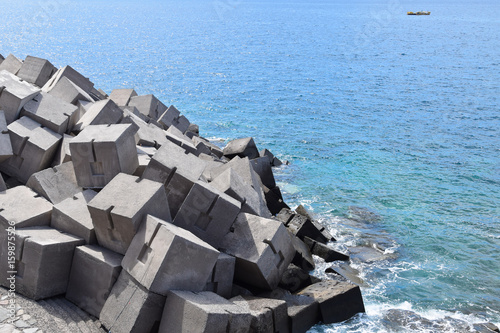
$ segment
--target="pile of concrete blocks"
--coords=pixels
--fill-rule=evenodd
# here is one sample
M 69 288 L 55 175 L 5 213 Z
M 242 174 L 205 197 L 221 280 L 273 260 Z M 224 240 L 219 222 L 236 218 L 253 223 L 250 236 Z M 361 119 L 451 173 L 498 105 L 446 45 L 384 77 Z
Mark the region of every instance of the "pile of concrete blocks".
M 315 267 L 313 254 L 330 261 L 349 258 L 333 251 L 327 244 L 334 237 L 301 206 L 294 212 L 286 205 L 272 171 L 283 164 L 267 149 L 259 151 L 253 138 L 236 139 L 221 147 L 200 136 L 199 127 L 191 122 L 173 105 L 168 107 L 153 95 L 140 95 L 133 89 L 115 89 L 109 96 L 71 66 L 57 69 L 47 60 L 29 56 L 23 60 L 11 55 L 0 58 L 0 284 L 7 287 L 14 281 L 17 292 L 35 300 L 61 295 L 100 320 L 105 329 L 113 332 L 304 332 L 319 322 L 327 323 L 343 321 L 364 310 L 359 287 L 340 280 L 323 281 L 309 274 Z

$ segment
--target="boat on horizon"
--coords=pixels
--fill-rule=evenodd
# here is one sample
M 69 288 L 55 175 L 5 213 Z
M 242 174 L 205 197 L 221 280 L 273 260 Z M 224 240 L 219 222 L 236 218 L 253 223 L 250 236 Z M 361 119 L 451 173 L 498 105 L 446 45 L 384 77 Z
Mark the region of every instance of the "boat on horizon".
M 423 11 L 413 12 L 409 11 L 408 13 L 407 11 L 407 15 L 430 15 L 431 12 L 429 11 Z

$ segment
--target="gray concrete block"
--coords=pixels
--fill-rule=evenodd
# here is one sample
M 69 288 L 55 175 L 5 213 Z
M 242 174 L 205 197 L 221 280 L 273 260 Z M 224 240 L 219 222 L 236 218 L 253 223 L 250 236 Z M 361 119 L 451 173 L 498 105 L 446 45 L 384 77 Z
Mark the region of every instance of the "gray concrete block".
M 321 281 L 322 280 L 311 275 L 307 271 L 300 267 L 293 264 L 290 264 L 284 273 L 279 284 L 280 287 L 294 293 L 303 289 L 313 284 Z
M 332 235 L 325 226 L 314 218 L 313 214 L 306 209 L 301 203 L 300 205 L 295 208 L 295 212 L 300 215 L 307 217 L 316 227 L 323 235 L 324 237 L 330 241 L 335 241 L 334 237 Z
M 267 149 L 264 149 L 259 152 L 259 156 L 262 157 L 268 157 L 269 160 L 271 165 L 275 167 L 278 167 L 282 165 L 283 164 L 279 159 L 274 156 L 274 154 Z
M 316 224 L 306 217 L 302 215 L 296 214 L 289 209 L 283 208 L 277 216 L 278 220 L 285 224 L 290 231 L 295 235 L 304 241 L 304 237 L 308 237 L 320 243 L 326 244 L 329 241 L 333 239 L 326 229 L 319 224 Z
M 242 203 L 242 207 L 241 211 L 252 214 L 262 216 L 269 216 L 266 205 L 261 199 L 258 192 L 244 181 L 238 173 L 229 167 L 209 184 L 212 186 L 225 193 Z
M 0 170 L 24 183 L 26 183 L 30 176 L 35 173 L 44 169 L 48 168 L 51 164 L 62 137 L 58 134 L 49 129 L 43 127 L 38 123 L 27 117 L 23 117 L 8 125 L 9 133 L 13 150 L 13 156 L 6 160 L 0 164 Z
M 204 241 L 217 248 L 220 246 L 223 238 L 229 231 L 241 208 L 240 202 L 202 181 L 197 181 L 192 187 L 174 219 L 172 223 L 189 231 Z
M 166 297 L 154 293 L 147 290 L 143 287 L 124 270 L 122 270 L 107 299 L 101 311 L 99 318 L 102 324 L 109 332 L 118 333 L 148 333 L 157 331 L 161 320 Z
M 118 124 L 123 117 L 123 112 L 111 99 L 104 100 L 93 103 L 87 111 L 74 126 L 73 129 L 75 132 L 81 131 L 88 126 L 93 125 L 101 125 Z
M 131 97 L 133 97 L 138 96 L 138 95 L 134 89 L 114 89 L 109 96 L 109 99 L 113 100 L 118 106 L 127 106 L 129 102 Z
M 253 169 L 259 176 L 261 180 L 262 184 L 271 189 L 277 186 L 276 184 L 273 172 L 268 157 L 258 157 L 251 160 L 250 162 Z
M 235 279 L 252 286 L 263 289 L 271 290 L 277 287 L 282 275 L 294 257 L 295 253 L 288 231 L 280 222 L 245 213 L 240 213 L 233 225 L 233 230 L 226 235 L 221 246 L 221 251 L 236 257 Z
M 11 224 L 17 228 L 21 228 L 35 226 L 47 226 L 50 224 L 52 209 L 52 204 L 27 187 L 21 185 L 11 188 L 0 194 L 2 200 L 0 200 L 0 221 L 1 229 L 6 229 Z
M 47 82 L 57 70 L 48 60 L 30 56 L 28 55 L 24 61 L 21 68 L 17 74 L 17 76 L 26 81 L 40 87 L 44 86 Z
M 4 111 L 0 111 L 0 163 L 12 156 L 13 156 L 13 153 L 12 146 L 6 120 Z
M 171 105 L 158 119 L 157 117 L 159 123 L 166 129 L 170 128 L 172 126 L 178 129 L 180 132 L 185 133 L 188 129 L 190 125 L 189 120 L 185 117 L 180 115 L 180 113 L 175 106 Z
M 70 133 L 78 118 L 78 108 L 74 105 L 68 103 L 54 96 L 44 92 L 42 92 L 26 103 L 21 111 L 20 116 L 26 116 L 57 133 L 61 134 Z
M 281 210 L 285 208 L 288 209 L 290 208 L 284 201 L 279 187 L 277 186 L 271 189 L 270 189 L 263 185 L 263 189 L 267 207 L 271 213 L 273 215 L 277 215 Z
M 66 77 L 62 77 L 54 86 L 49 92 L 49 94 L 54 96 L 70 104 L 77 105 L 79 101 L 92 102 L 96 101 L 86 92 L 72 81 Z
M 218 333 L 222 332 L 233 333 L 240 333 L 249 332 L 252 319 L 251 315 L 237 305 L 213 293 L 209 292 L 172 291 L 168 293 L 163 314 L 159 332 L 162 333 L 179 332 L 192 333 Z
M 14 122 L 19 116 L 22 107 L 40 92 L 40 90 L 31 84 L 22 80 L 8 71 L 0 71 L 0 110 L 4 111 L 7 124 Z
M 91 125 L 87 127 L 77 136 L 71 140 L 70 144 L 71 158 L 75 169 L 78 185 L 84 188 L 102 188 L 108 183 L 119 173 L 133 174 L 139 165 L 134 136 L 136 128 L 129 124 L 116 124 L 111 125 Z
M 120 173 L 109 182 L 88 204 L 88 208 L 91 215 L 99 245 L 121 254 L 125 254 L 128 248 L 146 215 L 146 213 L 171 222 L 170 213 L 163 184 L 129 175 Z
M 326 245 L 322 243 L 316 241 L 308 237 L 304 237 L 304 241 L 314 255 L 316 255 L 322 258 L 327 262 L 332 262 L 337 260 L 344 261 L 349 261 L 349 256 L 342 253 L 338 252 Z
M 217 259 L 217 261 L 213 269 L 210 277 L 203 290 L 204 291 L 210 291 L 215 293 L 225 298 L 230 298 L 232 293 L 234 273 L 235 267 L 235 258 L 231 256 L 224 253 L 220 253 Z
M 54 167 L 62 164 L 71 161 L 71 153 L 69 144 L 70 142 L 74 137 L 74 136 L 66 134 L 63 134 L 63 136 L 60 145 L 59 145 L 54 157 L 51 165 Z
M 0 65 L 0 71 L 5 70 L 14 75 L 17 75 L 22 66 L 23 62 L 15 56 L 13 54 L 9 54 L 2 62 Z
M 195 182 L 199 180 L 207 163 L 191 154 L 185 152 L 185 150 L 170 142 L 166 142 L 152 158 L 143 175 L 144 178 L 165 184 L 171 215 L 174 218 Z
M 137 127 L 137 131 L 135 135 L 135 141 L 137 145 L 155 147 L 159 148 L 159 147 L 167 142 L 166 134 L 164 130 L 152 124 L 148 124 L 139 117 L 127 110 L 125 110 L 123 119 L 121 121 L 122 124 L 133 124 Z
M 79 119 L 87 112 L 94 103 L 95 102 L 92 102 L 84 100 L 77 100 L 76 105 L 78 108 L 79 115 L 78 118 Z
M 68 79 L 88 94 L 93 90 L 94 84 L 87 78 L 75 70 L 70 66 L 65 66 L 57 71 L 45 85 L 43 86 L 42 90 L 46 92 L 50 92 L 57 84 L 64 77 Z
M 229 300 L 252 315 L 252 320 L 250 328 L 250 332 L 273 333 L 289 333 L 288 321 L 287 306 L 285 301 L 267 298 L 248 296 L 238 296 Z
M 29 227 L 31 228 L 15 229 L 16 246 L 15 267 L 8 266 L 6 261 L 2 261 L 1 266 L 0 279 L 5 287 L 7 282 L 6 277 L 15 274 L 16 292 L 35 300 L 51 297 L 62 294 L 66 292 L 73 255 L 75 246 L 83 245 L 83 239 L 66 234 L 49 227 Z M 1 257 L 5 259 L 7 246 L 5 246 L 8 233 L 2 232 L 3 242 L 2 241 Z M 15 271 L 15 273 L 9 273 L 9 271 Z
M 5 182 L 1 173 L 0 174 L 0 195 L 2 191 L 3 192 L 7 190 L 7 186 Z
M 304 295 L 294 295 L 285 290 L 278 288 L 270 293 L 259 295 L 262 297 L 267 297 L 275 299 L 284 300 L 287 304 L 287 309 L 289 328 L 289 333 L 306 333 L 309 329 L 320 321 L 319 308 L 318 302 L 311 297 Z
M 233 157 L 238 156 L 242 158 L 247 157 L 250 159 L 259 158 L 259 152 L 254 141 L 251 137 L 246 138 L 236 139 L 229 142 L 223 150 L 225 156 L 230 159 L 235 158 Z
M 121 261 L 123 256 L 109 250 L 94 245 L 76 246 L 73 258 L 67 291 L 65 297 L 79 307 L 95 317 L 99 317 L 101 311 L 121 271 Z
M 0 54 L 0 65 L 3 61 L 4 60 L 6 59 L 4 58 L 3 55 Z
M 215 155 L 216 157 L 220 158 L 223 156 L 223 152 L 221 148 L 216 145 L 212 143 L 208 140 L 198 136 L 194 136 L 192 139 L 193 144 L 197 147 L 198 151 L 199 150 L 198 146 L 199 144 L 203 144 L 209 149 L 211 154 Z
M 43 196 L 53 204 L 56 204 L 82 191 L 82 188 L 78 186 L 72 162 L 68 162 L 55 167 L 43 170 L 33 174 L 28 180 L 26 184 L 29 187 L 37 193 Z
M 155 293 L 166 296 L 169 290 L 184 290 L 199 291 L 203 290 L 217 260 L 219 252 L 215 249 L 188 231 L 153 216 L 148 215 L 140 227 L 129 247 L 122 262 L 122 267 L 145 288 Z
M 175 127 L 171 125 L 166 132 L 166 136 L 168 140 L 174 143 L 188 152 L 195 155 L 196 156 L 198 156 L 200 152 L 198 150 L 190 138 L 186 136 L 179 130 Z
M 365 310 L 363 301 L 359 286 L 357 286 L 347 282 L 332 280 L 326 280 L 307 287 L 297 294 L 308 296 L 314 299 L 318 302 L 321 315 L 321 321 L 326 324 L 334 323 L 344 321 L 359 313 L 364 313 Z
M 134 106 L 143 114 L 155 120 L 157 120 L 167 109 L 167 107 L 153 95 L 149 95 L 135 96 L 131 97 L 128 103 L 128 106 Z
M 97 195 L 97 192 L 90 190 L 85 190 L 85 191 L 78 193 L 73 196 L 54 205 L 52 213 L 51 226 L 52 227 L 61 231 L 69 233 L 81 238 L 84 239 L 86 244 L 96 244 L 97 242 L 94 227 L 90 213 L 87 206 L 90 201 Z
M 296 252 L 294 257 L 292 263 L 307 271 L 314 270 L 315 266 L 314 260 L 311 252 L 310 247 L 297 237 L 291 233 L 291 236 L 292 243 Z

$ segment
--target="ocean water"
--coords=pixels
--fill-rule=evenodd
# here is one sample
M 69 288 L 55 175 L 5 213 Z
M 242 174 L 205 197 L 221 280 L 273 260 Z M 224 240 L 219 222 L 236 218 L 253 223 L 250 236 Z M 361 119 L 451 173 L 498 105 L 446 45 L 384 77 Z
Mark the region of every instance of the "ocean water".
M 198 123 L 203 136 L 220 142 L 252 135 L 260 148 L 267 148 L 291 164 L 274 170 L 289 206 L 304 204 L 333 232 L 338 241 L 331 245 L 344 252 L 355 246 L 377 247 L 384 254 L 368 263 L 353 258 L 349 266 L 362 288 L 367 312 L 341 324 L 314 327 L 312 332 L 467 331 L 473 323 L 489 321 L 500 324 L 500 80 L 500 2 L 495 0 L 455 1 L 362 0 L 260 1 L 233 0 L 99 1 L 80 2 L 65 0 L 12 1 L 0 0 L 0 54 L 29 55 L 50 59 L 57 67 L 69 64 L 92 79 L 96 86 L 109 93 L 113 88 L 135 87 L 139 94 L 153 93 L 166 104 L 174 104 L 193 122 Z M 430 10 L 431 16 L 406 16 L 406 11 Z M 315 274 L 322 276 L 329 265 L 319 260 Z

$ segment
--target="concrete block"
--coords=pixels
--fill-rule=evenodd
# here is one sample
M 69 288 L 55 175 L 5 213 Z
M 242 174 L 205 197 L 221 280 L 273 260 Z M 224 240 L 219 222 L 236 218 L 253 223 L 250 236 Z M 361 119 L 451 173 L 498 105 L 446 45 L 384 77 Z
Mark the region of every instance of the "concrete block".
M 143 176 L 145 170 L 149 164 L 150 160 L 151 162 L 151 158 L 149 155 L 145 154 L 138 154 L 139 165 L 135 172 L 133 174 L 134 176 L 141 177 Z
M 309 246 L 307 245 L 301 240 L 290 232 L 290 236 L 292 241 L 293 246 L 296 252 L 294 257 L 292 263 L 307 271 L 314 270 L 315 266 L 314 260 Z
M 93 92 L 100 97 L 101 100 L 109 98 L 109 96 L 106 92 L 99 88 L 96 92 L 94 87 L 94 91 Z
M 131 97 L 133 97 L 138 96 L 138 95 L 134 89 L 114 89 L 109 96 L 109 99 L 113 100 L 118 106 L 127 106 L 129 102 Z
M 5 182 L 1 173 L 0 174 L 0 195 L 1 193 L 1 192 L 5 192 L 7 190 L 7 186 Z
M 0 280 L 4 286 L 9 282 L 5 279 L 11 274 L 15 274 L 16 292 L 35 300 L 51 297 L 62 294 L 66 292 L 73 255 L 75 246 L 83 245 L 83 239 L 66 234 L 49 227 L 29 227 L 31 228 L 15 229 L 15 239 L 16 244 L 15 255 L 16 262 L 14 268 L 7 264 L 7 261 L 2 260 L 2 269 L 0 273 Z M 6 241 L 8 233 L 2 232 L 0 237 L 3 237 L 1 253 L 1 258 L 6 258 L 7 254 L 5 251 L 7 250 Z M 8 273 L 13 270 L 17 273 Z
M 252 319 L 251 315 L 237 305 L 223 298 L 216 294 L 209 292 L 173 291 L 168 293 L 161 322 L 159 333 L 181 332 L 190 333 L 218 333 L 222 332 L 233 333 L 242 333 L 249 332 Z
M 270 162 L 271 166 L 278 167 L 282 165 L 283 164 L 279 159 L 274 156 L 274 154 L 267 149 L 264 149 L 259 152 L 259 156 L 262 157 L 268 157 L 268 158 Z
M 94 84 L 87 78 L 75 70 L 70 66 L 65 66 L 57 71 L 51 78 L 41 89 L 46 92 L 50 92 L 57 84 L 63 78 L 67 78 L 77 86 L 81 88 L 82 90 L 88 94 L 93 90 Z
M 122 262 L 122 267 L 143 286 L 150 291 L 165 296 L 169 290 L 181 290 L 200 291 L 204 289 L 219 255 L 218 251 L 189 232 L 172 224 L 150 215 L 149 214 L 140 227 L 128 249 Z
M 323 232 L 325 230 L 320 230 L 311 220 L 304 216 L 296 214 L 289 210 L 284 207 L 281 212 L 277 216 L 278 220 L 285 224 L 290 231 L 295 235 L 304 241 L 304 237 L 308 237 L 318 242 L 325 244 L 332 239 L 331 238 L 327 238 Z
M 290 237 L 286 229 L 280 222 L 273 220 L 260 217 L 246 213 L 240 213 L 233 225 L 233 230 L 226 235 L 221 246 L 221 251 L 236 257 L 235 279 L 236 280 L 258 288 L 269 290 L 275 289 L 280 280 L 282 275 L 292 260 L 295 254 L 295 250 L 291 242 Z
M 40 87 L 44 86 L 47 82 L 57 70 L 48 60 L 30 56 L 27 56 L 22 65 L 22 66 L 17 74 L 17 76 L 26 81 Z
M 60 145 L 59 145 L 54 157 L 51 165 L 54 167 L 62 164 L 71 161 L 71 153 L 69 144 L 70 142 L 74 137 L 74 136 L 66 134 L 63 134 L 63 136 Z
M 272 215 L 277 215 L 282 209 L 287 208 L 285 209 L 290 209 L 290 208 L 284 201 L 279 187 L 277 186 L 271 189 L 270 189 L 263 185 L 263 189 L 267 207 Z
M 157 120 L 167 109 L 167 107 L 153 95 L 149 94 L 151 95 L 135 96 L 131 97 L 128 103 L 128 106 L 134 106 L 143 114 L 155 120 Z
M 293 264 L 290 264 L 284 273 L 279 284 L 280 287 L 294 293 L 303 289 L 313 284 L 321 281 L 322 280 L 311 275 L 307 271 L 300 267 Z
M 210 291 L 215 293 L 225 298 L 230 298 L 232 291 L 234 274 L 235 266 L 235 258 L 224 253 L 220 253 L 217 259 L 217 261 L 213 269 L 210 277 L 203 290 L 204 291 Z
M 330 241 L 335 241 L 335 240 L 331 233 L 327 230 L 325 226 L 314 218 L 313 214 L 308 211 L 301 203 L 300 205 L 295 208 L 295 212 L 300 215 L 307 217 L 316 227 L 323 235 L 324 237 Z
M 287 305 L 285 301 L 259 297 L 249 296 L 238 296 L 229 300 L 251 314 L 252 318 L 250 329 L 251 332 L 272 333 L 289 333 L 288 320 Z
M 221 148 L 216 145 L 212 143 L 208 140 L 198 136 L 194 136 L 192 139 L 193 143 L 197 148 L 199 150 L 198 146 L 199 144 L 203 144 L 209 149 L 211 154 L 215 155 L 216 157 L 220 158 L 223 156 L 223 152 Z
M 0 170 L 24 183 L 26 183 L 30 176 L 35 173 L 44 169 L 48 168 L 51 164 L 62 137 L 51 130 L 44 127 L 27 117 L 23 117 L 8 125 L 9 133 L 13 150 L 13 156 L 6 160 L 0 164 Z
M 254 141 L 252 137 L 247 138 L 243 138 L 230 141 L 223 150 L 225 156 L 230 159 L 235 158 L 233 157 L 238 156 L 242 158 L 247 157 L 250 159 L 259 158 L 259 152 Z
M 0 71 L 5 70 L 14 75 L 17 75 L 22 66 L 23 62 L 15 56 L 13 54 L 9 54 L 2 62 L 0 65 Z
M 163 184 L 129 175 L 120 173 L 109 182 L 88 204 L 88 208 L 91 215 L 99 245 L 121 254 L 125 254 L 128 248 L 146 215 L 146 213 L 171 222 L 170 213 Z
M 81 88 L 66 77 L 62 77 L 54 86 L 50 91 L 49 94 L 54 96 L 66 102 L 77 106 L 79 101 L 92 102 L 96 101 L 86 92 Z
M 121 271 L 121 261 L 123 256 L 109 250 L 94 245 L 76 246 L 73 258 L 67 291 L 65 297 L 79 307 L 95 317 L 99 317 L 101 311 Z
M 166 136 L 168 140 L 174 143 L 188 152 L 198 157 L 199 153 L 199 152 L 189 137 L 185 136 L 182 132 L 172 125 L 166 132 Z
M 4 111 L 7 124 L 14 122 L 19 116 L 19 114 L 23 106 L 38 94 L 40 90 L 29 83 L 22 80 L 8 71 L 2 70 L 4 71 L 0 71 L 0 110 Z
M 0 53 L 0 64 L 4 61 L 2 60 L 6 60 L 5 59 Z
M 62 100 L 54 96 L 44 92 L 42 92 L 25 104 L 20 114 L 22 116 L 26 116 L 57 133 L 61 134 L 70 132 L 75 124 L 79 116 L 77 107 Z
M 316 241 L 308 237 L 304 237 L 304 241 L 314 255 L 316 255 L 322 258 L 327 262 L 332 262 L 337 260 L 344 261 L 349 261 L 349 256 L 342 253 L 338 252 L 326 245 Z
M 107 299 L 101 311 L 99 318 L 102 324 L 109 332 L 118 333 L 148 333 L 157 331 L 160 323 L 165 302 L 165 297 L 154 293 L 147 290 L 143 287 L 124 270 L 122 270 Z
M 102 188 L 108 183 L 119 173 L 123 173 L 132 174 L 138 168 L 138 159 L 134 137 L 136 128 L 129 124 L 116 124 L 111 125 L 91 125 L 87 127 L 74 138 L 70 142 L 71 157 L 73 162 L 78 183 L 78 185 L 84 188 Z
M 78 108 L 79 115 L 78 118 L 79 119 L 87 112 L 94 103 L 94 102 L 87 101 L 83 100 L 79 100 L 75 103 Z
M 72 162 L 68 162 L 55 167 L 43 170 L 33 174 L 28 180 L 26 184 L 29 187 L 37 193 L 43 196 L 53 204 L 56 204 L 82 191 L 82 188 L 78 186 Z
M 34 226 L 47 226 L 50 224 L 52 209 L 52 204 L 27 187 L 21 185 L 19 186 L 8 189 L 0 194 L 1 198 L 0 203 L 0 221 L 1 229 L 6 229 L 11 224 L 17 228 L 22 228 Z
M 325 324 L 340 322 L 347 320 L 356 314 L 365 312 L 364 304 L 359 286 L 354 285 L 350 283 L 334 280 L 326 280 L 307 287 L 297 294 L 308 296 L 314 299 L 318 302 L 321 316 L 321 321 Z
M 12 156 L 13 156 L 13 153 L 12 146 L 6 120 L 4 111 L 0 111 L 0 163 Z
M 211 245 L 217 248 L 220 246 L 223 238 L 229 231 L 241 208 L 240 202 L 202 181 L 197 181 L 192 187 L 174 219 L 173 224 L 190 231 L 196 236 Z
M 101 101 L 95 102 L 80 119 L 75 125 L 73 129 L 75 131 L 82 131 L 86 127 L 92 125 L 101 125 L 118 124 L 123 117 L 123 112 L 112 100 L 109 99 Z
M 97 242 L 94 227 L 90 213 L 87 206 L 90 201 L 97 195 L 97 192 L 90 190 L 86 190 L 75 195 L 60 202 L 53 207 L 51 223 L 51 227 L 71 234 L 84 239 L 86 244 L 96 244 Z
M 137 127 L 137 131 L 135 135 L 135 141 L 137 145 L 155 147 L 159 148 L 159 147 L 167 142 L 166 133 L 160 128 L 152 124 L 147 123 L 137 116 L 129 111 L 125 110 L 123 119 L 121 121 L 122 124 L 133 124 Z
M 166 129 L 170 128 L 172 126 L 176 127 L 180 132 L 184 133 L 189 129 L 190 123 L 188 119 L 180 115 L 180 113 L 175 106 L 171 105 L 160 117 L 156 118 L 161 125 Z
M 276 184 L 273 172 L 268 157 L 258 157 L 251 160 L 250 162 L 253 169 L 259 176 L 261 180 L 262 184 L 271 189 L 276 187 Z
M 228 168 L 211 182 L 211 186 L 215 187 L 220 191 L 225 193 L 242 203 L 241 211 L 244 212 L 260 216 L 270 216 L 270 215 L 265 204 L 261 199 L 258 192 L 244 181 L 238 173 L 232 169 Z
M 294 295 L 287 291 L 279 288 L 269 293 L 260 295 L 262 297 L 266 297 L 275 299 L 284 300 L 287 304 L 287 309 L 289 328 L 289 333 L 306 333 L 309 329 L 320 321 L 319 308 L 318 302 L 311 297 L 304 295 Z
M 144 178 L 165 184 L 167 194 L 168 204 L 170 208 L 171 216 L 174 218 L 195 182 L 199 180 L 207 163 L 191 154 L 185 152 L 185 150 L 170 142 L 166 142 L 152 158 L 143 175 Z

